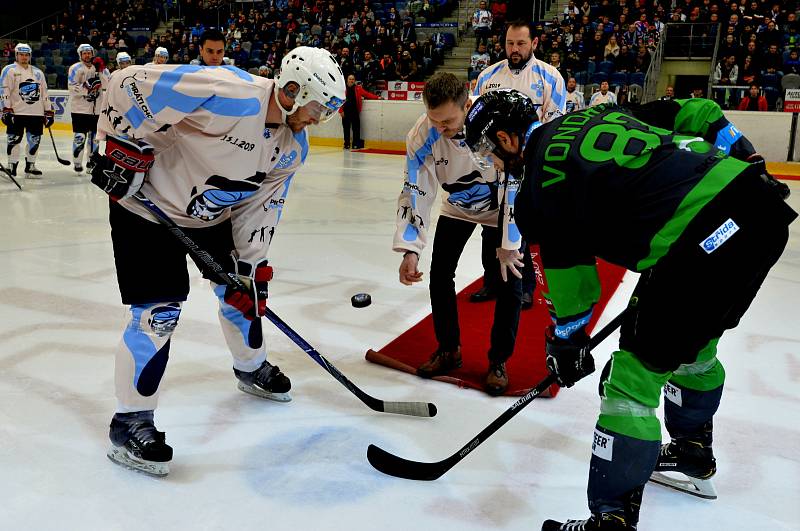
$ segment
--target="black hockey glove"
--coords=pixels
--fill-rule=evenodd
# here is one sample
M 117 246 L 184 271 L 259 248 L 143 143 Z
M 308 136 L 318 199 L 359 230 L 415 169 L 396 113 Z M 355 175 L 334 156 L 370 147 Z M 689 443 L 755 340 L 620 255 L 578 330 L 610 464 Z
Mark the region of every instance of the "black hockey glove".
M 96 153 L 91 157 L 95 164 L 93 169 L 91 182 L 103 190 L 115 201 L 132 196 L 141 188 L 147 172 L 152 166 L 154 161 L 153 147 L 144 142 L 119 138 L 112 136 L 107 136 L 104 156 Z
M 758 167 L 761 172 L 761 177 L 784 201 L 788 199 L 790 195 L 790 189 L 788 185 L 775 179 L 768 171 L 766 167 L 766 162 L 760 154 L 755 153 L 748 158 L 746 161 Z
M 6 107 L 2 109 L 2 118 L 0 119 L 5 126 L 9 127 L 13 127 L 14 119 L 14 112 L 12 108 Z
M 556 378 L 557 383 L 562 387 L 571 387 L 578 381 L 595 371 L 594 361 L 589 349 L 589 337 L 582 331 L 575 332 L 569 339 L 561 339 L 556 336 L 554 326 L 550 325 L 545 332 L 546 352 L 546 367 Z
M 268 283 L 273 277 L 273 268 L 269 266 L 267 260 L 263 260 L 256 267 L 254 272 L 250 263 L 243 261 L 238 261 L 236 265 L 236 272 L 240 279 L 247 289 L 243 290 L 227 285 L 224 297 L 226 303 L 240 311 L 246 319 L 251 320 L 265 315 L 268 295 Z
M 53 125 L 54 121 L 54 112 L 52 111 L 46 111 L 45 110 L 43 119 L 44 125 L 45 128 L 49 128 Z

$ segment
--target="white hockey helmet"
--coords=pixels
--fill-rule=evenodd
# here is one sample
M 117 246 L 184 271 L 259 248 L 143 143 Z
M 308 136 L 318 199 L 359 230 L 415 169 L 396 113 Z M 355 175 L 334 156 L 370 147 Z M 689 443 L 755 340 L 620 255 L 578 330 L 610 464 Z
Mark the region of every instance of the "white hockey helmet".
M 167 49 L 163 47 L 157 47 L 154 54 L 156 56 L 160 56 L 169 58 L 169 53 Z
M 25 43 L 20 42 L 16 45 L 14 50 L 15 52 L 15 57 L 17 53 L 21 53 L 32 54 L 32 50 L 31 46 Z
M 94 54 L 94 48 L 89 44 L 82 44 L 77 47 L 77 52 L 79 56 L 84 52 L 91 52 L 93 56 Z
M 132 59 L 130 55 L 126 52 L 119 52 L 116 57 L 117 64 L 122 63 L 131 63 Z
M 234 65 L 234 60 L 226 56 L 224 57 L 223 58 L 223 65 L 232 66 Z
M 295 113 L 299 107 L 311 104 L 308 109 L 312 117 L 321 122 L 327 121 L 335 115 L 344 102 L 346 95 L 346 87 L 344 78 L 341 68 L 332 55 L 325 49 L 301 46 L 288 52 L 282 60 L 280 73 L 276 77 L 277 87 L 294 99 L 293 108 L 289 111 L 285 111 L 282 105 L 278 105 L 285 116 Z M 293 82 L 300 86 L 296 91 L 290 91 L 286 88 L 288 84 Z M 277 101 L 277 90 L 275 96 Z

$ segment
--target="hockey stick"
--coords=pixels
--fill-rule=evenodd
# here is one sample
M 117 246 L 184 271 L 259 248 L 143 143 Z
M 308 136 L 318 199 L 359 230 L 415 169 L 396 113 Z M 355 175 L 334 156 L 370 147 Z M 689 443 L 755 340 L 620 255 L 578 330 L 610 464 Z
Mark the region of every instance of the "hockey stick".
M 56 145 L 52 131 L 50 127 L 47 127 L 52 143 L 54 151 L 57 161 L 63 165 L 65 165 L 69 166 L 71 163 L 68 161 L 60 158 L 57 150 Z
M 437 479 L 458 463 L 513 417 L 557 380 L 550 374 L 527 393 L 515 402 L 502 414 L 470 441 L 455 453 L 446 459 L 436 462 L 421 462 L 408 460 L 390 453 L 377 446 L 370 444 L 367 452 L 367 459 L 374 468 L 385 474 L 406 479 L 431 481 Z M 620 326 L 624 315 L 624 310 L 600 331 L 591 338 L 589 345 L 590 349 L 594 348 Z
M 20 189 L 18 190 L 23 190 L 21 186 L 11 173 L 6 167 L 1 164 L 0 165 L 0 170 Z
M 268 306 L 265 316 L 324 369 L 349 390 L 366 405 L 375 411 L 422 417 L 434 417 L 438 411 L 433 403 L 419 402 L 406 402 L 384 401 L 371 396 L 360 389 L 347 378 L 324 357 L 272 311 Z M 133 196 L 146 208 L 179 240 L 185 245 L 189 253 L 203 264 L 208 272 L 216 278 L 218 283 L 224 284 L 245 291 L 247 289 L 238 276 L 231 272 L 227 272 L 215 261 L 213 257 L 199 247 L 167 214 L 140 192 Z

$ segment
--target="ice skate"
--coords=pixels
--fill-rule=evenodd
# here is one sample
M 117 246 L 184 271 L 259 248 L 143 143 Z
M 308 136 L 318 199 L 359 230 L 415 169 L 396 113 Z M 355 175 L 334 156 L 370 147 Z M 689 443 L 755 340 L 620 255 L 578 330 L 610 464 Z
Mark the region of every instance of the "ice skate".
M 706 444 L 699 438 L 678 438 L 667 444 L 662 445 L 656 467 L 650 478 L 652 482 L 707 499 L 716 499 L 718 495 L 710 478 L 716 473 L 716 464 L 710 444 Z
M 112 444 L 106 455 L 114 462 L 124 467 L 158 477 L 166 476 L 169 472 L 169 463 L 172 459 L 173 449 L 165 443 L 165 436 L 164 432 L 157 431 L 154 425 L 152 410 L 132 413 L 116 413 L 112 419 L 109 434 Z
M 291 381 L 280 370 L 278 366 L 274 366 L 265 360 L 262 365 L 257 370 L 250 372 L 242 372 L 234 368 L 234 372 L 238 380 L 238 389 L 246 393 L 263 398 L 280 402 L 288 402 L 292 400 L 289 394 L 291 387 Z
M 86 164 L 86 170 L 88 174 L 92 174 L 91 173 L 96 164 L 94 160 L 90 157 Z
M 9 162 L 8 167 L 9 172 L 13 178 L 17 176 L 17 168 L 19 163 L 17 162 Z
M 74 162 L 73 168 L 74 166 L 74 171 L 79 174 L 83 172 L 83 167 L 81 163 L 79 162 Z
M 629 527 L 624 516 L 616 513 L 601 513 L 593 514 L 590 518 L 583 520 L 568 520 L 564 523 L 553 520 L 547 520 L 542 524 L 541 531 L 630 531 L 635 528 Z
M 43 173 L 35 166 L 35 162 L 29 162 L 26 158 L 25 167 L 25 177 L 28 179 L 40 179 Z

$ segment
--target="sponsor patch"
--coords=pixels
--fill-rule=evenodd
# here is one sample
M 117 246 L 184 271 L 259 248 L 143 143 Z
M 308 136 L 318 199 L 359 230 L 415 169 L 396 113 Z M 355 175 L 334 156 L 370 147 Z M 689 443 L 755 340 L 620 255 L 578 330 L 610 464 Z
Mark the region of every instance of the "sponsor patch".
M 612 461 L 613 455 L 613 449 L 614 437 L 599 431 L 595 429 L 593 437 L 592 452 L 597 457 L 608 461 Z
M 472 120 L 483 107 L 484 103 L 481 101 L 472 106 L 467 119 Z
M 681 389 L 667 382 L 664 387 L 664 395 L 666 399 L 672 402 L 678 406 L 682 406 L 682 400 Z
M 728 240 L 732 235 L 736 233 L 739 229 L 738 225 L 730 218 L 725 222 L 699 244 L 707 254 L 712 253 Z

